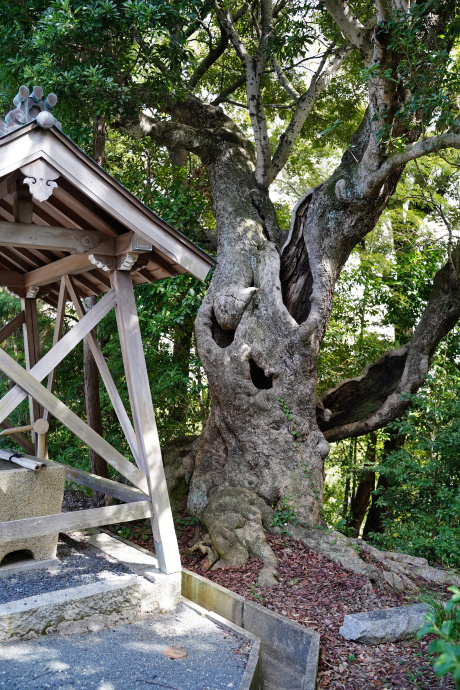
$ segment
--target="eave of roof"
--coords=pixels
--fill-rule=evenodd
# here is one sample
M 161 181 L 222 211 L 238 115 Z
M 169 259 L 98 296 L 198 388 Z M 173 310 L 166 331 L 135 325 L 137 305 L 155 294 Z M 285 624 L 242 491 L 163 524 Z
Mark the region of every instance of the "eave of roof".
M 201 279 L 205 278 L 210 268 L 216 264 L 214 259 L 156 214 L 77 146 L 73 141 L 54 126 L 48 129 L 42 129 L 35 121 L 17 129 L 0 138 L 0 176 L 5 175 L 38 158 L 43 158 L 59 171 L 59 173 L 94 201 L 96 205 L 102 208 L 129 229 L 133 230 L 186 270 Z M 112 198 L 103 199 L 96 194 L 92 188 L 97 184 L 101 185 L 99 192 L 111 191 Z M 80 167 L 80 178 L 76 177 L 72 169 L 72 157 L 75 166 Z M 19 143 L 20 138 L 29 143 L 23 152 Z M 91 176 L 84 182 L 82 173 L 86 171 Z M 8 147 L 12 149 L 10 157 L 7 155 Z

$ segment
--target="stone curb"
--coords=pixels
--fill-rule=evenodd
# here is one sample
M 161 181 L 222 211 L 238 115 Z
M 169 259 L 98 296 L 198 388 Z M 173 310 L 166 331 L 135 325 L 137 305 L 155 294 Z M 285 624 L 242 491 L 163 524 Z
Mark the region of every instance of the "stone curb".
M 239 595 L 190 571 L 182 569 L 182 593 L 184 597 L 217 614 L 259 637 L 261 641 L 262 658 L 270 658 L 275 651 L 282 654 L 283 662 L 293 667 L 297 667 L 303 676 L 299 690 L 314 690 L 316 686 L 316 679 L 319 657 L 319 634 L 261 606 L 245 599 Z

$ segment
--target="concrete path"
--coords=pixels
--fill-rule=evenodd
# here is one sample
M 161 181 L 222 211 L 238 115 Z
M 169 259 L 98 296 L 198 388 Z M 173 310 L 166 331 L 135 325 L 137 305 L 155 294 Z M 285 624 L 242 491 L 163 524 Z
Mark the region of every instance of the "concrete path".
M 26 642 L 8 642 L 0 646 L 0 689 L 5 690 L 42 690 L 49 688 L 64 690 L 127 690 L 133 688 L 165 688 L 171 690 L 215 690 L 239 688 L 247 659 L 248 643 L 232 633 L 221 628 L 182 602 L 173 613 L 161 614 L 146 621 L 79 635 L 53 635 Z M 187 658 L 171 660 L 161 652 L 174 645 L 181 645 L 188 653 Z

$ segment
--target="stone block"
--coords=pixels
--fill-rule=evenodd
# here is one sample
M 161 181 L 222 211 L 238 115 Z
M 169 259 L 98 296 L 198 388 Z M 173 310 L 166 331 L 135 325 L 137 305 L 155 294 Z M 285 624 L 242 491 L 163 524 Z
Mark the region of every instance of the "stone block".
M 17 520 L 61 513 L 66 473 L 65 466 L 45 461 L 46 468 L 36 472 L 28 470 L 0 458 L 0 522 Z M 37 561 L 55 558 L 58 539 L 58 534 L 35 538 L 20 539 L 6 542 L 0 541 L 0 564 L 6 555 L 19 551 L 27 551 Z
M 422 627 L 426 613 L 430 610 L 427 604 L 416 604 L 414 605 L 346 615 L 344 619 L 344 624 L 338 631 L 345 639 L 365 644 L 374 645 L 402 640 L 415 635 L 418 630 Z
M 173 610 L 181 599 L 181 573 L 165 574 L 158 569 L 158 562 L 154 554 L 119 537 L 115 537 L 99 529 L 91 528 L 73 533 L 88 543 L 94 546 L 126 566 L 134 573 L 143 578 L 144 584 L 144 592 L 141 604 L 140 612 L 145 613 Z

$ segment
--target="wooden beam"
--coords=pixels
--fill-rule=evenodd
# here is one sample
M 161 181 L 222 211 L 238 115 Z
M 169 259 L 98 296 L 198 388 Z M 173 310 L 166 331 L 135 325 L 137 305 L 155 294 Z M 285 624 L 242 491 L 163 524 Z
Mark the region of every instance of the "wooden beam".
M 18 273 L 19 272 L 0 270 L 0 287 L 17 288 L 24 288 L 24 274 Z
M 92 332 L 90 331 L 87 336 L 88 343 L 100 373 L 113 407 L 129 445 L 136 463 L 140 469 L 138 445 L 135 433 L 118 391 L 97 341 Z M 85 315 L 83 307 L 74 286 L 72 278 L 65 276 L 66 286 L 80 321 Z
M 115 291 L 113 290 L 103 297 L 91 311 L 80 321 L 49 351 L 44 356 L 32 369 L 30 373 L 34 376 L 35 380 L 42 381 L 80 342 L 115 305 Z M 0 420 L 2 420 L 7 416 L 25 399 L 26 395 L 19 386 L 14 386 L 0 401 Z
M 21 326 L 25 323 L 25 312 L 21 311 L 18 315 L 13 318 L 10 322 L 0 329 L 0 344 L 2 343 L 9 337 Z
M 148 518 L 151 512 L 151 501 L 144 501 L 72 512 L 49 515 L 10 521 L 0 522 L 0 544 L 22 539 L 35 538 L 61 532 L 70 532 L 92 527 L 103 526 L 103 525 Z
M 113 497 L 126 502 L 136 502 L 149 500 L 149 496 L 139 490 L 109 479 L 103 478 L 93 474 L 66 465 L 66 479 Z
M 116 251 L 115 240 L 100 232 L 74 229 L 60 227 L 36 225 L 31 223 L 11 223 L 1 221 L 0 226 L 0 246 L 9 246 L 58 250 L 70 252 L 87 252 L 97 248 L 97 252 L 109 255 L 115 255 Z
M 122 271 L 115 271 L 112 275 L 112 283 L 115 289 L 117 302 L 116 311 L 117 321 L 133 419 L 142 467 L 149 481 L 153 507 L 152 526 L 156 554 L 161 571 L 168 573 L 181 571 L 181 562 L 169 499 L 155 419 L 141 337 L 131 275 Z
M 0 368 L 4 374 L 14 381 L 39 403 L 79 438 L 94 450 L 118 471 L 146 494 L 149 490 L 146 476 L 135 465 L 131 463 L 65 405 L 52 394 L 29 373 L 24 370 L 17 362 L 0 348 Z M 92 314 L 94 308 L 87 313 Z
M 26 370 L 30 371 L 40 359 L 40 349 L 38 323 L 37 308 L 36 299 L 26 299 L 21 300 L 22 308 L 25 314 L 25 321 L 23 327 L 24 346 L 26 365 Z M 30 422 L 32 424 L 42 416 L 43 411 L 38 403 L 33 397 L 29 396 Z M 33 431 L 32 436 L 32 441 L 35 442 L 35 434 Z
M 152 249 L 152 244 L 146 241 L 135 233 L 131 231 L 118 236 L 116 240 L 117 251 L 117 255 L 123 254 L 129 252 L 139 252 L 137 253 L 150 252 Z
M 31 271 L 24 276 L 24 284 L 27 289 L 30 286 L 42 286 L 54 282 L 59 279 L 64 275 L 79 273 L 89 271 L 94 268 L 89 258 L 89 254 L 74 254 Z

